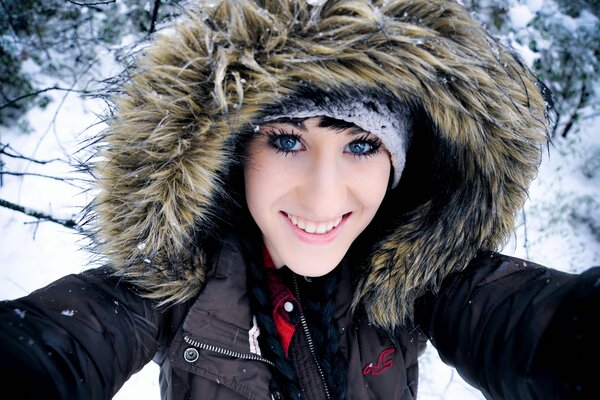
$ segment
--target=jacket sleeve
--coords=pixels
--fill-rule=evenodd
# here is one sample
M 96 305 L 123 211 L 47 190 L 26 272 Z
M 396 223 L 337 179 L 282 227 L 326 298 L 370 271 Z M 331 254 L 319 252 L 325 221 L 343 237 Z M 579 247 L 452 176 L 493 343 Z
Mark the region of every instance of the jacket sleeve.
M 67 276 L 21 299 L 0 302 L 0 380 L 3 388 L 15 387 L 18 399 L 110 399 L 130 376 L 149 362 L 160 347 L 165 333 L 160 328 L 170 316 L 168 312 L 161 313 L 152 307 L 152 303 L 136 294 L 133 288 L 121 283 L 104 269 L 93 269 L 80 274 Z
M 597 374 L 600 357 L 600 267 L 592 268 L 580 274 L 569 274 L 518 259 L 494 253 L 486 253 L 476 258 L 467 269 L 446 279 L 437 295 L 422 299 L 417 309 L 417 318 L 445 363 L 454 366 L 464 379 L 482 392 L 487 399 L 600 399 L 600 378 Z

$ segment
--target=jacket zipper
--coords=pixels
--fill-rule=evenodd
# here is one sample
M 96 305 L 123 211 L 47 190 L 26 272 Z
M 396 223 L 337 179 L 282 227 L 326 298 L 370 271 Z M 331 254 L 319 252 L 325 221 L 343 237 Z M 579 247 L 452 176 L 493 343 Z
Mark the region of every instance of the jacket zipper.
M 227 349 L 204 343 L 195 340 L 191 338 L 187 335 L 184 335 L 184 341 L 188 344 L 195 347 L 224 355 L 231 357 L 249 360 L 259 361 L 264 362 L 274 367 L 274 363 L 263 357 L 259 355 L 251 353 L 246 353 L 238 352 Z
M 331 399 L 328 387 L 325 379 L 324 374 L 318 360 L 312 339 L 305 316 L 301 313 L 300 317 L 303 330 L 306 336 L 311 354 L 316 366 L 322 382 L 325 391 L 326 397 L 329 400 Z M 301 301 L 299 288 L 296 275 L 295 273 L 293 276 L 293 282 L 295 294 L 298 301 L 301 305 Z

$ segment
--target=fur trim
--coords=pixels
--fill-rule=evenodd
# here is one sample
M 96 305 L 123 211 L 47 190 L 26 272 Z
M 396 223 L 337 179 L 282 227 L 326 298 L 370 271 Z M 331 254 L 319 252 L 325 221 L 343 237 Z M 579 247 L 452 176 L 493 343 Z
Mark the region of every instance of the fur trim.
M 436 290 L 445 276 L 464 267 L 479 249 L 497 249 L 513 230 L 515 215 L 525 200 L 527 187 L 536 174 L 547 129 L 544 101 L 533 75 L 512 53 L 485 33 L 460 4 L 446 0 L 329 1 L 314 7 L 301 0 L 236 0 L 194 5 L 174 30 L 155 38 L 117 103 L 98 169 L 100 191 L 94 206 L 99 226 L 98 235 L 99 251 L 108 257 L 117 274 L 127 277 L 151 296 L 165 302 L 184 301 L 199 293 L 205 278 L 205 259 L 199 243 L 222 223 L 229 171 L 236 162 L 231 155 L 241 135 L 268 109 L 301 94 L 306 88 L 331 95 L 351 89 L 375 94 L 383 92 L 401 104 L 425 112 L 434 163 L 445 163 L 433 173 L 436 184 L 427 189 L 427 196 L 396 215 L 369 262 L 355 294 L 354 306 L 363 305 L 375 325 L 392 330 L 412 317 L 414 300 L 426 290 Z M 413 142 L 426 133 L 414 130 Z M 402 192 L 404 176 L 397 190 Z M 410 168 L 410 149 L 406 169 Z

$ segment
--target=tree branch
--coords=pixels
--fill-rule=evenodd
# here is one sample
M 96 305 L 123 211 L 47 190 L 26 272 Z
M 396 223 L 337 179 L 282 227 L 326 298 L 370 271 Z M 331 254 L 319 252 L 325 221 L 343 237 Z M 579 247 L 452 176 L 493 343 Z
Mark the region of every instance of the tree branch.
M 8 107 L 20 101 L 29 97 L 34 97 L 42 93 L 54 90 L 63 91 L 82 93 L 86 94 L 90 92 L 86 91 L 83 91 L 72 89 L 63 88 L 55 86 L 53 86 L 20 96 L 7 102 L 7 103 L 0 105 L 0 110 Z
M 161 0 L 155 0 L 152 16 L 150 30 L 149 28 L 149 33 L 153 33 L 155 31 L 157 19 L 158 19 L 158 12 L 161 4 Z
M 524 235 L 524 247 L 527 260 L 528 259 L 530 258 L 529 255 L 529 246 L 527 224 L 527 218 L 525 209 L 523 209 L 522 212 L 523 217 Z
M 4 171 L 0 171 L 0 176 L 6 175 L 17 176 L 32 176 L 50 179 L 57 180 L 78 188 L 82 188 L 82 187 L 70 181 L 76 180 L 76 178 L 65 178 L 48 175 L 36 173 L 20 172 Z
M 0 143 L 0 153 L 12 158 L 21 159 L 35 163 L 40 164 L 46 164 L 51 163 L 57 161 L 64 161 L 58 158 L 47 160 L 37 160 L 23 155 L 19 153 L 8 144 L 2 145 L 4 144 Z
M 569 132 L 573 127 L 579 116 L 579 111 L 584 105 L 588 97 L 587 92 L 587 88 L 584 82 L 581 88 L 579 94 L 579 98 L 574 111 L 571 114 L 569 119 L 567 123 L 562 130 L 561 137 L 565 138 Z
M 72 0 L 66 0 L 70 3 L 80 6 L 88 6 L 105 5 L 116 2 L 116 0 L 110 0 L 91 2 L 87 3 L 83 3 Z
M 10 202 L 0 198 L 0 207 L 7 208 L 41 220 L 53 222 L 72 229 L 79 231 L 81 230 L 79 226 L 75 220 L 71 219 L 65 219 L 57 218 L 45 213 L 38 211 L 16 204 Z

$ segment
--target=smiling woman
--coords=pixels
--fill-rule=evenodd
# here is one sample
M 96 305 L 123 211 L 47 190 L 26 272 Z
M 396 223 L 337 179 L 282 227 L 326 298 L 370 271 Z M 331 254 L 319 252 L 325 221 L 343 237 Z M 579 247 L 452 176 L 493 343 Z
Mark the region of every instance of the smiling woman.
M 260 126 L 259 135 L 248 145 L 248 156 L 244 169 L 246 199 L 249 211 L 262 233 L 265 245 L 278 269 L 285 265 L 296 273 L 308 276 L 322 276 L 332 271 L 340 262 L 354 241 L 373 219 L 386 193 L 390 179 L 391 165 L 389 152 L 383 147 L 379 138 L 351 124 L 336 124 L 333 120 L 314 117 L 294 122 L 272 121 Z
M 161 396 L 168 400 L 313 399 L 321 400 L 416 399 L 420 357 L 428 341 L 470 383 L 490 399 L 600 399 L 595 370 L 587 366 L 600 360 L 597 315 L 600 304 L 600 267 L 570 275 L 496 252 L 510 236 L 547 142 L 548 112 L 543 86 L 512 52 L 485 32 L 459 3 L 447 0 L 337 0 L 310 2 L 299 0 L 218 0 L 194 3 L 168 34 L 156 37 L 125 81 L 107 131 L 98 140 L 99 164 L 89 166 L 97 179 L 89 229 L 95 253 L 103 256 L 103 266 L 65 277 L 22 298 L 0 303 L 0 380 L 20 388 L 19 399 L 110 399 L 132 375 L 152 360 L 160 365 Z

